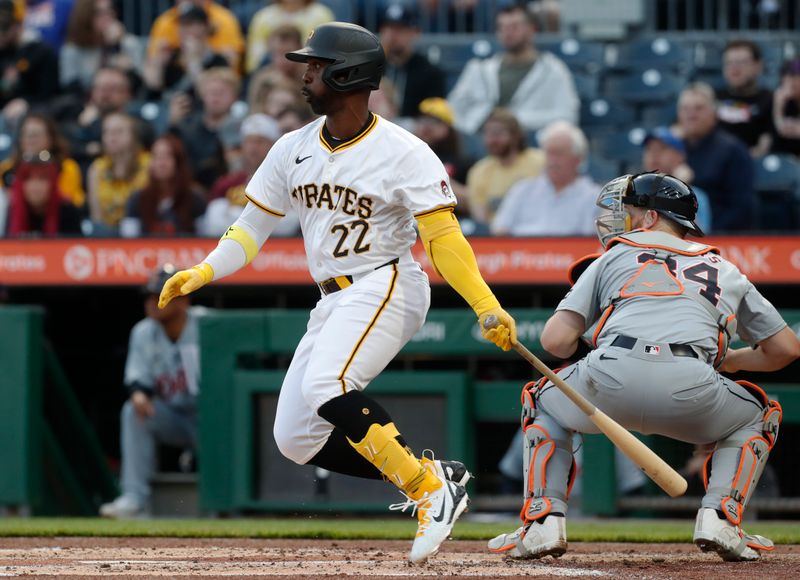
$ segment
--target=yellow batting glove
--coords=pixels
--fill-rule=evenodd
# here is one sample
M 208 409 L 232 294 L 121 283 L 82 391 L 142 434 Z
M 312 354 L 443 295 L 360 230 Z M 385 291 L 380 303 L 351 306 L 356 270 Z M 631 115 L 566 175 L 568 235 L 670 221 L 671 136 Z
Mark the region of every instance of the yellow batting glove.
M 481 333 L 483 337 L 496 345 L 504 351 L 510 350 L 512 346 L 517 343 L 516 324 L 514 319 L 503 308 L 498 307 L 487 310 L 479 314 L 479 324 Z M 486 319 L 491 316 L 496 317 L 497 323 L 493 328 L 488 329 L 484 326 Z
M 187 270 L 183 270 L 179 271 L 168 279 L 165 283 L 160 293 L 158 307 L 162 310 L 173 298 L 191 293 L 212 281 L 214 274 L 212 267 L 208 264 L 204 262 Z

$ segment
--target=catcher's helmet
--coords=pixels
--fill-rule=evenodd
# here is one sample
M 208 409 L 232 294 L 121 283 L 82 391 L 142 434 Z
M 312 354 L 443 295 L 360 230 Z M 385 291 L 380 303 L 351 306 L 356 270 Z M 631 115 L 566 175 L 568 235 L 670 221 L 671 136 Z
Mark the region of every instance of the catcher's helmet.
M 319 26 L 311 32 L 304 48 L 286 54 L 287 59 L 297 62 L 306 62 L 311 58 L 316 58 L 330 62 L 323 74 L 323 81 L 335 91 L 344 92 L 367 88 L 371 90 L 378 89 L 384 70 L 385 54 L 377 36 L 361 26 L 340 22 L 331 22 Z
M 673 176 L 656 172 L 649 172 L 632 175 L 626 175 L 615 179 L 605 185 L 598 196 L 597 205 L 607 211 L 596 220 L 598 234 L 604 246 L 613 237 L 630 230 L 630 218 L 624 209 L 624 205 L 656 210 L 660 214 L 686 228 L 688 232 L 699 237 L 705 235 L 695 221 L 698 205 L 696 195 L 688 185 Z

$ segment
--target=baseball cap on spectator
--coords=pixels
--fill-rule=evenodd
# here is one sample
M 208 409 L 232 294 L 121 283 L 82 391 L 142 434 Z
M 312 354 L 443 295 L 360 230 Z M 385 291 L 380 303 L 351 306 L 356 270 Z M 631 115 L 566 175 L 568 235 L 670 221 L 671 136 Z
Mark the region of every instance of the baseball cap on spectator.
M 390 2 L 385 9 L 381 23 L 382 25 L 393 24 L 408 27 L 416 28 L 418 25 L 418 14 L 415 6 L 405 2 Z
M 0 30 L 6 30 L 16 23 L 19 23 L 23 21 L 25 12 L 25 4 L 23 1 L 7 0 L 0 0 Z
M 177 272 L 176 268 L 171 264 L 167 263 L 153 271 L 145 285 L 141 288 L 142 294 L 149 295 L 159 295 L 164 285 L 169 278 Z
M 179 24 L 184 24 L 203 23 L 209 26 L 210 22 L 209 17 L 205 9 L 192 3 L 188 3 L 182 4 L 178 7 L 178 20 Z
M 420 115 L 428 116 L 436 119 L 446 124 L 452 128 L 454 124 L 454 114 L 449 104 L 445 99 L 438 97 L 430 97 L 422 101 L 419 106 L 419 111 Z
M 242 139 L 249 136 L 257 136 L 265 138 L 273 142 L 277 141 L 281 137 L 281 132 L 277 121 L 272 117 L 262 113 L 258 113 L 247 116 L 242 122 L 240 130 Z
M 642 143 L 643 147 L 651 140 L 655 139 L 675 149 L 681 153 L 686 154 L 686 148 L 683 140 L 679 137 L 669 128 L 665 126 L 660 126 L 653 129 L 647 133 Z

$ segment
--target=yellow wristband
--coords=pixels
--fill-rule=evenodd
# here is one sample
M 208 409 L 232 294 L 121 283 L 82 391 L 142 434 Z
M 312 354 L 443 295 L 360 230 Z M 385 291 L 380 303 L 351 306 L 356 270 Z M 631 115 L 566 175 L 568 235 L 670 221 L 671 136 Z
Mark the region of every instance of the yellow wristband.
M 204 285 L 210 283 L 213 279 L 214 275 L 214 271 L 211 265 L 205 262 L 199 264 L 192 267 L 192 269 L 198 272 L 202 278 Z
M 257 254 L 259 249 L 255 241 L 246 230 L 241 227 L 236 225 L 231 225 L 219 241 L 229 239 L 238 243 L 244 251 L 246 256 L 246 264 L 249 264 Z

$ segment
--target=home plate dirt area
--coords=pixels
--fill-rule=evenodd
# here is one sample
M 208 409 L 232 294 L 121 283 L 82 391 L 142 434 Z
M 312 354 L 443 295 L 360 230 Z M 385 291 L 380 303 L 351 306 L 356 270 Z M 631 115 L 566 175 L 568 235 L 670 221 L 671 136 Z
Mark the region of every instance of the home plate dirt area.
M 425 566 L 412 566 L 406 562 L 411 541 L 383 541 L 132 538 L 57 538 L 0 538 L 0 577 L 54 577 L 63 578 L 132 577 L 174 578 L 219 577 L 253 578 L 263 577 L 304 578 L 329 577 L 374 578 L 391 577 L 507 578 L 516 577 L 545 578 L 600 578 L 651 579 L 672 578 L 709 580 L 713 578 L 770 579 L 800 579 L 800 545 L 781 545 L 757 563 L 724 563 L 714 554 L 705 554 L 688 544 L 571 543 L 569 551 L 559 559 L 548 558 L 536 561 L 514 561 L 487 552 L 483 541 L 449 541 L 444 544 L 440 553 Z

